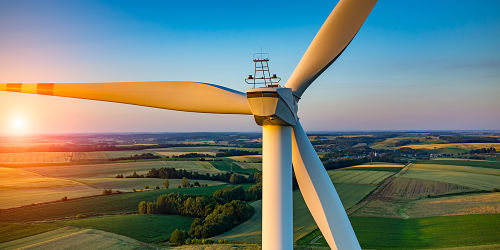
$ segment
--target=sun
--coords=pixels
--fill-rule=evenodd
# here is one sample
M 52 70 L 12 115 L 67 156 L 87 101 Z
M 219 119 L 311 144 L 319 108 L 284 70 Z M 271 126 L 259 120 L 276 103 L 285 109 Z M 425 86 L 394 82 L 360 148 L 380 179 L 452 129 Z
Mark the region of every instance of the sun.
M 10 124 L 11 131 L 13 135 L 23 135 L 27 133 L 27 125 L 26 120 L 24 117 L 20 116 L 16 116 L 11 119 Z

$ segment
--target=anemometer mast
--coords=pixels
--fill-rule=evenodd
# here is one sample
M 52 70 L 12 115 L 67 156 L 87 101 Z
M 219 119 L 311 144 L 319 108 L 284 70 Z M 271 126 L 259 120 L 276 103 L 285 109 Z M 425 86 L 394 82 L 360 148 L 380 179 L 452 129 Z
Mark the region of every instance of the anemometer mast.
M 254 75 L 249 75 L 244 81 L 248 84 L 253 84 L 254 89 L 257 84 L 262 84 L 266 87 L 279 87 L 278 83 L 282 80 L 275 74 L 271 76 L 269 68 L 269 53 L 254 53 L 253 57 L 253 61 L 255 65 Z

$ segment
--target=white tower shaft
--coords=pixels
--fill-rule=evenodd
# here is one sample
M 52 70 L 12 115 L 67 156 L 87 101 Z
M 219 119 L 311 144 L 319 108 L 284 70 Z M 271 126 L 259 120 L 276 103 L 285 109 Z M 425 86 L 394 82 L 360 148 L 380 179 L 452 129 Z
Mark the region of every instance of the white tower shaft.
M 262 216 L 262 248 L 265 250 L 284 250 L 293 249 L 293 211 L 292 188 L 292 163 L 291 126 L 263 125 L 263 187 Z

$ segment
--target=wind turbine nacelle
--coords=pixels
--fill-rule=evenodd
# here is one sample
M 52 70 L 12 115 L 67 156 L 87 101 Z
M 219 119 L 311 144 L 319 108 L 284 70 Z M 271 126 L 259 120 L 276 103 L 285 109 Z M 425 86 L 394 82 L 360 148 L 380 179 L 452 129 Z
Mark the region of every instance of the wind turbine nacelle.
M 295 103 L 291 88 L 271 87 L 265 87 L 261 88 L 247 89 L 247 99 L 251 110 L 254 116 L 256 123 L 261 126 L 266 125 L 270 125 L 293 126 L 297 124 L 297 103 Z

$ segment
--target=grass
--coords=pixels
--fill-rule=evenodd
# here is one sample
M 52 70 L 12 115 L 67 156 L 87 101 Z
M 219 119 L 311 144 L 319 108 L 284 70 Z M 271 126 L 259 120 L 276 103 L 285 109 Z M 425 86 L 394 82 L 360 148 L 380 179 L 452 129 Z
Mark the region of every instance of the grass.
M 262 155 L 247 155 L 243 156 L 236 156 L 226 157 L 232 159 L 236 161 L 242 162 L 255 163 L 261 163 L 262 161 Z
M 0 153 L 0 164 L 15 164 L 36 163 L 54 163 L 69 162 L 71 158 L 71 152 L 26 152 L 24 153 Z
M 214 168 L 218 169 L 219 171 L 230 172 L 231 172 L 231 170 L 236 173 L 248 174 L 252 174 L 256 172 L 260 172 L 256 169 L 250 168 L 243 168 L 237 164 L 238 163 L 233 160 L 228 158 L 217 158 L 221 160 L 211 161 L 210 160 L 210 164 L 212 164 Z
M 150 169 L 155 168 L 157 169 L 165 166 L 164 161 L 145 161 L 141 162 L 112 163 L 98 164 L 65 165 L 51 166 L 32 167 L 22 168 L 25 170 L 47 176 L 54 177 L 77 178 L 111 177 L 114 177 L 118 174 L 128 175 L 133 173 L 135 171 L 140 174 L 148 172 Z
M 72 227 L 64 227 L 61 228 L 34 235 L 3 243 L 0 243 L 0 249 L 23 249 L 27 248 L 34 249 L 155 249 L 155 248 L 127 237 L 103 231 L 91 229 L 83 229 Z
M 346 183 L 361 184 L 376 185 L 381 182 L 386 178 L 394 174 L 393 172 L 387 171 L 371 171 L 367 170 L 363 171 L 355 170 L 329 170 L 328 173 L 330 177 L 334 183 Z
M 413 164 L 408 171 L 403 174 L 402 177 L 414 178 L 428 180 L 446 182 L 465 186 L 476 189 L 483 190 L 491 190 L 494 188 L 500 188 L 500 176 L 496 175 L 486 174 L 482 174 L 470 172 L 458 171 L 461 169 L 457 168 L 454 170 L 450 169 L 448 165 L 435 165 L 431 167 L 427 164 L 422 164 L 421 166 L 418 164 Z
M 60 226 L 50 223 L 8 223 L 0 222 L 0 243 L 14 240 L 45 232 L 53 230 Z
M 407 214 L 412 217 L 448 216 L 451 215 L 480 214 L 500 214 L 500 192 L 495 192 L 493 193 L 485 193 L 475 194 L 459 195 L 426 199 L 422 199 L 410 202 L 406 210 Z
M 401 146 L 404 147 L 408 147 L 414 149 L 427 149 L 431 150 L 436 149 L 443 149 L 448 148 L 455 149 L 459 149 L 467 151 L 477 149 L 494 147 L 496 150 L 500 150 L 500 143 L 435 143 L 433 144 L 416 144 Z
M 96 164 L 69 165 L 34 167 L 22 168 L 25 170 L 47 176 L 54 177 L 77 178 L 111 177 L 115 177 L 117 174 L 130 175 L 135 171 L 139 174 L 147 173 L 150 169 L 154 168 L 158 169 L 162 167 L 172 167 L 178 169 L 184 169 L 190 171 L 196 171 L 200 173 L 219 173 L 219 171 L 213 167 L 210 163 L 202 161 L 141 161 L 137 162 L 114 163 Z
M 154 242 L 158 242 L 167 240 L 175 229 L 180 229 L 188 231 L 193 220 L 193 218 L 175 215 L 145 215 L 132 214 L 128 215 L 108 216 L 88 218 L 61 222 L 58 224 L 84 228 L 91 228 L 118 234 L 133 238 L 140 241 L 149 243 Z
M 244 148 L 234 147 L 214 146 L 202 146 L 198 147 L 172 147 L 166 148 L 150 149 L 157 152 L 217 152 L 221 150 L 228 150 L 232 149 L 243 150 L 249 151 L 262 152 L 262 148 Z
M 436 159 L 434 160 L 430 160 L 417 162 L 417 163 L 422 164 L 435 164 L 444 165 L 463 166 L 478 167 L 485 168 L 489 168 L 500 169 L 500 162 L 496 161 L 473 160 L 461 159 L 455 159 L 457 160 L 449 159 Z
M 500 214 L 493 215 L 469 215 L 449 216 L 407 219 L 364 217 L 351 217 L 350 219 L 362 248 L 389 249 L 436 248 L 496 244 L 500 243 L 500 237 L 497 236 L 500 229 Z M 296 242 L 299 245 L 308 245 L 311 240 L 321 234 L 320 230 L 316 230 Z M 322 237 L 318 242 L 323 246 L 327 246 L 326 241 Z
M 355 170 L 374 171 L 382 171 L 399 172 L 404 166 L 401 164 L 394 163 L 378 162 L 374 162 L 370 163 L 367 163 L 359 165 L 343 168 L 338 170 Z
M 431 196 L 458 193 L 471 192 L 476 191 L 475 189 L 460 185 L 444 182 L 427 180 L 417 179 L 402 177 L 396 177 L 381 191 L 380 195 L 386 198 L 398 199 L 403 200 L 411 200 Z
M 150 189 L 153 189 L 157 186 L 163 188 L 164 179 L 154 178 L 78 178 L 77 181 L 87 184 L 96 188 L 100 190 L 105 189 L 110 189 L 124 191 L 132 191 L 133 189 L 140 190 L 145 189 L 145 186 L 149 186 Z M 202 185 L 206 184 L 210 186 L 217 185 L 221 185 L 226 183 L 216 181 L 204 180 L 189 180 L 191 184 L 197 181 Z M 175 188 L 182 184 L 182 179 L 168 179 L 170 188 Z
M 219 236 L 215 237 L 215 239 L 226 239 L 233 242 L 252 242 L 257 243 L 261 242 L 261 231 L 262 215 L 261 213 L 262 205 L 261 201 L 257 201 L 251 204 L 256 209 L 256 213 L 247 221 L 235 228 Z M 312 231 L 317 228 L 317 226 L 304 201 L 301 193 L 298 190 L 293 192 L 293 212 L 294 240 L 298 240 Z M 344 206 L 347 209 L 357 203 L 375 188 L 377 186 L 371 185 L 350 184 L 340 183 L 334 184 Z
M 47 177 L 27 171 L 19 169 L 4 168 L 0 167 L 0 209 L 15 207 L 37 203 L 59 200 L 64 197 L 73 198 L 95 195 L 99 194 L 101 191 L 75 181 L 59 178 Z
M 245 169 L 255 169 L 261 171 L 262 171 L 262 163 L 256 163 L 242 162 L 238 162 L 234 164 L 236 164 L 242 168 Z
M 0 221 L 5 222 L 25 222 L 47 220 L 56 220 L 68 218 L 74 218 L 77 214 L 90 215 L 116 214 L 121 213 L 133 213 L 137 212 L 137 206 L 140 201 L 155 201 L 159 195 L 173 192 L 178 193 L 197 195 L 210 195 L 216 191 L 229 185 L 221 185 L 219 186 L 200 187 L 188 188 L 176 188 L 164 189 L 140 192 L 117 194 L 105 196 L 96 196 L 77 199 L 60 202 L 50 203 L 5 210 L 0 210 Z

